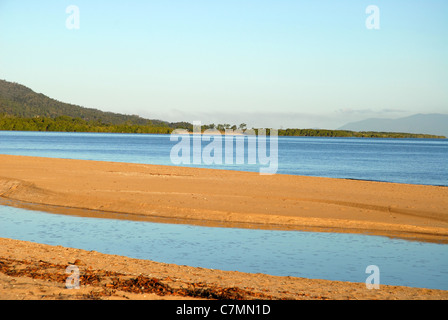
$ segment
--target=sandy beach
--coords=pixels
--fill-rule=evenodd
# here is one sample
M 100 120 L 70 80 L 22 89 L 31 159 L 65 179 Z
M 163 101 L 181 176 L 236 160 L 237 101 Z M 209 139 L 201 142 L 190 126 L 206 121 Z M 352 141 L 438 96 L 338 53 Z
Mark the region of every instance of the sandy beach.
M 257 173 L 152 165 L 0 155 L 0 203 L 62 214 L 122 219 L 228 227 L 357 233 L 396 237 L 412 240 L 448 243 L 448 188 L 444 187 L 284 175 L 263 176 Z M 172 265 L 59 247 L 55 247 L 7 239 L 0 239 L 0 299 L 87 299 L 91 298 L 112 299 L 194 299 L 227 297 L 251 299 L 448 299 L 448 291 L 389 286 L 382 286 L 382 290 L 367 290 L 365 284 L 241 273 Z M 77 290 L 67 290 L 63 281 L 65 267 L 77 260 L 83 272 L 91 274 L 101 273 L 104 281 L 93 282 Z M 138 279 L 146 283 L 159 283 L 158 289 L 146 292 L 128 291 L 125 279 Z M 32 276 L 31 266 L 43 268 L 44 263 L 48 273 L 55 277 Z M 21 274 L 13 273 L 13 269 L 29 270 Z M 204 296 L 197 292 L 208 292 Z
M 7 300 L 87 300 L 91 299 L 114 300 L 188 300 L 192 299 L 273 300 L 442 300 L 448 300 L 448 291 L 398 286 L 381 285 L 379 290 L 367 289 L 365 283 L 357 283 L 293 277 L 286 277 L 199 268 L 141 260 L 91 251 L 38 244 L 30 242 L 0 238 L 0 299 Z M 66 280 L 68 276 L 65 272 L 68 265 L 75 265 L 79 268 L 80 278 L 80 289 L 66 289 Z

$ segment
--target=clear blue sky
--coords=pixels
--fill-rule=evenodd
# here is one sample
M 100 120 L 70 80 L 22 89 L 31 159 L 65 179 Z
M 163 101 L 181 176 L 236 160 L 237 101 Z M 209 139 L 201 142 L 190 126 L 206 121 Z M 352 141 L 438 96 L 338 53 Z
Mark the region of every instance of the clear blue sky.
M 336 128 L 349 121 L 375 117 L 401 117 L 416 113 L 448 113 L 448 1 L 444 0 L 339 0 L 312 1 L 296 0 L 166 0 L 130 1 L 0 0 L 0 78 L 20 83 L 58 100 L 98 109 L 172 121 L 201 121 L 205 123 L 246 123 L 252 126 L 277 127 L 309 127 Z M 376 5 L 380 11 L 380 30 L 367 29 L 365 23 L 369 16 L 366 12 L 367 5 Z M 67 29 L 68 5 L 76 5 L 79 9 L 79 29 Z

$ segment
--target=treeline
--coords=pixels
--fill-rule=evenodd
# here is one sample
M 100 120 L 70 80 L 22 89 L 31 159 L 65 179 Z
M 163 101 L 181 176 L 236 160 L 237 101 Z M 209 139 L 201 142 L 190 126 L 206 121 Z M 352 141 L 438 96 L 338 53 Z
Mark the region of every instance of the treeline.
M 333 137 L 350 137 L 373 138 L 424 138 L 441 139 L 445 139 L 445 136 L 441 136 L 425 134 L 400 133 L 396 132 L 381 132 L 363 131 L 359 132 L 346 130 L 338 130 L 316 129 L 282 129 L 278 130 L 278 136 L 304 136 Z M 266 133 L 269 134 L 269 128 Z
M 99 120 L 91 121 L 87 121 L 80 118 L 75 118 L 67 116 L 59 116 L 55 118 L 42 117 L 24 118 L 4 114 L 0 116 L 0 130 L 13 131 L 46 131 L 69 132 L 91 132 L 114 133 L 135 133 L 158 134 L 170 134 L 174 129 L 181 128 L 193 132 L 193 125 L 187 122 L 167 123 L 158 123 L 154 124 L 151 120 L 147 120 L 146 124 L 134 124 L 130 122 L 119 124 L 104 123 Z M 298 136 L 321 137 L 351 137 L 374 138 L 446 138 L 443 136 L 439 136 L 423 134 L 398 133 L 388 132 L 359 132 L 343 130 L 307 129 L 280 129 L 277 136 Z M 239 130 L 246 130 L 246 124 L 234 125 L 218 125 L 211 124 L 202 126 L 202 131 L 213 128 L 218 129 L 221 133 L 225 134 L 225 129 Z M 266 129 L 266 134 L 270 136 L 270 129 Z M 259 129 L 253 129 L 256 135 Z
M 43 117 L 23 118 L 4 115 L 0 117 L 0 130 L 17 131 L 45 131 L 68 132 L 91 132 L 114 133 L 141 133 L 164 134 L 170 134 L 174 129 L 166 125 L 164 126 L 159 126 L 151 124 L 149 120 L 146 125 L 128 123 L 118 124 L 111 124 L 103 123 L 99 120 L 93 121 L 87 121 L 80 118 L 74 118 L 67 116 L 61 116 L 54 118 Z
M 401 133 L 395 132 L 382 132 L 364 131 L 360 132 L 345 130 L 312 129 L 303 129 L 290 128 L 286 129 L 278 129 L 278 136 L 298 136 L 321 137 L 350 137 L 373 138 L 421 138 L 444 139 L 447 137 L 443 136 L 424 134 Z M 248 126 L 244 123 L 239 125 L 221 124 L 216 125 L 212 124 L 202 126 L 203 131 L 207 129 L 216 129 L 224 134 L 226 129 L 229 130 L 246 130 Z M 259 129 L 252 128 L 257 136 Z M 270 136 L 270 129 L 268 128 L 265 132 Z

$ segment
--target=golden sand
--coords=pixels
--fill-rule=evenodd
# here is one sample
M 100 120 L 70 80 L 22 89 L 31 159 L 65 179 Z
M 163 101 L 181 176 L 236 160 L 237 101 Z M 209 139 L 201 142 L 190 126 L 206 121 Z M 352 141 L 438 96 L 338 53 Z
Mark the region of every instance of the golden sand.
M 72 214 L 108 218 L 192 224 L 210 226 L 357 233 L 396 237 L 412 240 L 448 243 L 448 188 L 444 187 L 285 175 L 260 175 L 256 173 L 169 166 L 0 155 L 0 203 L 62 214 Z M 147 274 L 149 264 L 151 273 L 170 284 L 173 277 L 187 285 L 198 282 L 206 282 L 222 289 L 234 286 L 260 294 L 264 287 L 266 296 L 275 299 L 287 298 L 298 299 L 447 299 L 447 291 L 385 286 L 386 290 L 367 290 L 364 283 L 351 283 L 249 274 L 163 264 L 71 249 L 5 239 L 1 239 L 0 257 L 18 265 L 35 260 L 64 265 L 75 259 L 85 260 L 93 270 L 120 270 L 135 274 Z M 0 298 L 14 298 L 15 293 L 25 299 L 44 298 L 55 298 L 56 291 L 63 290 L 65 298 L 85 299 L 88 295 L 67 295 L 62 283 L 37 284 L 40 280 L 30 280 L 25 276 L 15 278 L 0 272 Z M 119 293 L 133 299 L 142 298 L 143 294 Z M 15 291 L 12 283 L 21 282 L 22 292 Z M 39 295 L 36 290 L 49 290 L 50 294 Z M 157 298 L 156 294 L 144 298 Z

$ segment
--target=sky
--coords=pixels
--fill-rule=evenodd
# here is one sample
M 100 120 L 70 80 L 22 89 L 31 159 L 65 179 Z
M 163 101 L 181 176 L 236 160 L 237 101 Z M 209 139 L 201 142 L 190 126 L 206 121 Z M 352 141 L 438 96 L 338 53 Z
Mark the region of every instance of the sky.
M 348 122 L 372 118 L 398 118 L 417 113 L 448 113 L 448 0 L 321 0 L 149 0 L 145 1 L 21 0 L 0 0 L 0 79 L 19 83 L 57 100 L 97 109 L 170 121 L 199 121 L 205 124 L 213 123 L 246 124 L 250 127 L 336 129 Z M 366 10 L 372 4 L 376 10 Z

